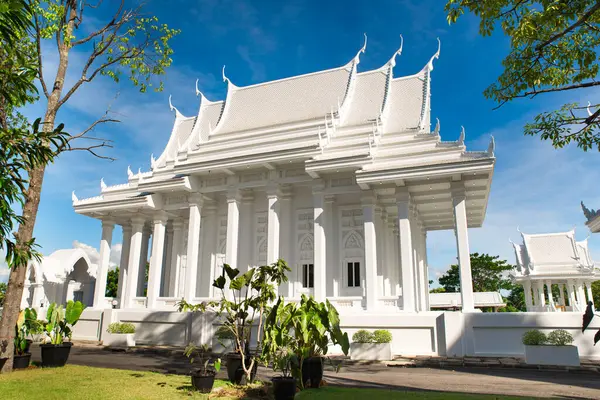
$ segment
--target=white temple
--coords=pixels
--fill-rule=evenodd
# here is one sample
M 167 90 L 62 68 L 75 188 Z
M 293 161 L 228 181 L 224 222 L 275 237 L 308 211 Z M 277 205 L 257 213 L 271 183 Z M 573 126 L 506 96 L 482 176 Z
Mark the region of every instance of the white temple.
M 523 244 L 513 244 L 515 251 L 517 264 L 515 269 L 511 275 L 514 280 L 523 285 L 524 289 L 527 311 L 561 311 L 584 312 L 588 301 L 593 301 L 591 283 L 600 279 L 600 271 L 595 267 L 589 252 L 587 239 L 578 242 L 575 238 L 575 230 L 566 232 L 546 234 L 522 234 Z M 558 285 L 559 297 L 555 298 L 552 293 L 552 285 Z
M 168 144 L 158 158 L 151 157 L 151 171 L 134 173 L 128 168 L 128 182 L 110 187 L 102 181 L 100 196 L 80 200 L 73 193 L 73 205 L 76 212 L 102 221 L 99 271 L 94 298 L 94 308 L 109 308 L 109 301 L 104 295 L 114 224 L 121 225 L 124 233 L 118 296 L 119 308 L 171 309 L 181 297 L 194 303 L 217 296 L 211 285 L 225 262 L 242 270 L 283 258 L 291 267 L 290 282 L 278 289 L 287 299 L 296 299 L 306 292 L 321 301 L 327 299 L 346 311 L 400 310 L 410 312 L 429 310 L 426 240 L 428 230 L 455 230 L 461 277 L 463 311 L 474 310 L 467 228 L 480 227 L 484 220 L 495 161 L 493 138 L 487 151 L 466 151 L 464 129 L 455 141 L 441 141 L 439 121 L 432 132 L 430 128 L 430 95 L 432 66 L 440 50 L 415 75 L 394 77 L 394 65 L 401 46 L 386 64 L 375 70 L 358 72 L 359 61 L 366 44 L 347 64 L 327 70 L 243 87 L 236 86 L 222 70 L 228 93 L 224 101 L 210 101 L 196 88 L 200 101 L 198 114 L 187 118 L 171 105 L 176 117 Z M 151 247 L 147 296 L 143 296 L 143 268 Z

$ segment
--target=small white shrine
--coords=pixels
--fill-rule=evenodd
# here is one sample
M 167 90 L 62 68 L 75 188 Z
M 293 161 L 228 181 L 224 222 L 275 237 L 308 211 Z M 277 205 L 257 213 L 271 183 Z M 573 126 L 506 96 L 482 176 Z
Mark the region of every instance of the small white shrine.
M 26 278 L 24 286 L 21 308 L 32 307 L 38 309 L 47 307 L 50 303 L 65 304 L 70 300 L 80 301 L 87 306 L 92 306 L 96 278 L 97 264 L 92 261 L 86 251 L 78 246 L 79 244 L 75 241 L 75 248 L 57 250 L 48 256 L 44 256 L 41 261 L 31 260 L 27 268 Z
M 591 283 L 600 279 L 600 272 L 594 265 L 589 252 L 587 239 L 580 241 L 575 240 L 575 230 L 566 232 L 545 234 L 529 234 L 521 233 L 523 244 L 513 244 L 516 256 L 516 266 L 511 275 L 514 281 L 523 285 L 527 311 L 546 311 L 553 312 L 557 311 L 584 312 L 588 301 L 593 301 Z M 555 298 L 552 293 L 552 285 L 558 285 L 559 297 Z

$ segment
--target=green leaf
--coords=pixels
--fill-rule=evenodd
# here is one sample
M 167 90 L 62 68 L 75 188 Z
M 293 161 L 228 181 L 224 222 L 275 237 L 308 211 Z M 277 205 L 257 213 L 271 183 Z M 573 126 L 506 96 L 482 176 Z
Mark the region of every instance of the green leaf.
M 237 268 L 231 268 L 229 264 L 225 264 L 224 263 L 223 268 L 230 280 L 232 280 L 237 277 L 240 272 Z

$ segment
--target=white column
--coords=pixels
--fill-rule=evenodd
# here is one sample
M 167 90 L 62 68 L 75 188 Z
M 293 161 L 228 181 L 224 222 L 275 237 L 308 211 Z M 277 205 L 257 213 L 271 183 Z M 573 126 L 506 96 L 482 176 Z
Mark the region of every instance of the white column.
M 417 263 L 416 263 L 418 278 L 417 282 L 418 304 L 418 311 L 427 311 L 427 301 L 426 296 L 428 292 L 427 290 L 428 286 L 425 275 L 425 263 L 423 253 L 423 235 L 422 226 L 418 220 L 416 228 L 415 237 L 416 235 Z
M 335 243 L 339 243 L 339 239 L 336 234 L 336 229 L 334 226 L 334 220 L 338 221 L 334 214 L 334 210 L 335 196 L 329 195 L 324 197 L 324 212 L 327 217 L 325 229 L 325 236 L 330 250 L 326 252 L 327 268 L 326 275 L 328 284 L 326 288 L 326 294 L 335 297 L 339 296 L 339 290 L 343 282 L 343 275 L 341 261 L 338 261 L 338 256 L 339 254 L 338 247 L 333 245 Z
M 203 244 L 202 254 L 200 258 L 202 261 L 199 270 L 200 277 L 199 282 L 199 288 L 197 292 L 200 297 L 212 297 L 216 289 L 212 285 L 216 278 L 215 273 L 217 261 L 216 256 L 219 250 L 219 241 L 220 221 L 217 215 L 217 204 L 213 202 L 203 204 L 203 210 L 206 215 L 204 227 L 202 229 L 201 239 Z
M 565 306 L 566 305 L 565 301 L 564 292 L 564 284 L 560 283 L 558 283 L 559 293 L 559 303 L 561 306 Z
M 572 311 L 578 311 L 577 302 L 575 295 L 574 286 L 574 282 L 571 280 L 567 280 L 567 292 L 569 303 L 572 309 Z
M 165 213 L 159 213 L 154 217 L 153 222 L 152 249 L 152 254 L 149 267 L 147 293 L 147 300 L 146 307 L 150 309 L 155 308 L 157 299 L 160 295 L 160 286 L 164 257 L 164 244 L 166 232 L 167 217 Z
M 188 230 L 187 248 L 184 293 L 184 297 L 186 301 L 191 302 L 196 296 L 196 290 L 200 245 L 201 223 L 201 211 L 203 203 L 202 197 L 199 193 L 188 197 L 189 207 Z
M 125 293 L 121 308 L 131 308 L 133 304 L 133 298 L 137 297 L 138 290 L 139 272 L 140 261 L 142 253 L 145 220 L 141 218 L 131 218 L 131 224 L 132 230 L 128 264 L 127 269 L 128 275 L 124 291 Z
M 174 233 L 173 224 L 166 226 L 166 238 L 164 242 L 163 265 L 161 281 L 160 288 L 160 297 L 170 297 L 169 288 L 171 279 L 172 267 L 171 263 L 174 246 L 173 240 L 174 238 Z
M 586 284 L 586 288 L 587 292 L 588 302 L 592 302 L 592 309 L 595 310 L 593 295 L 592 288 L 592 283 L 591 281 L 587 281 Z M 587 303 L 586 306 L 587 308 Z
M 96 278 L 96 282 L 94 292 L 94 300 L 93 302 L 94 308 L 102 308 L 106 307 L 105 300 L 105 295 L 107 280 L 107 276 L 109 264 L 111 246 L 114 227 L 114 221 L 106 219 L 102 221 L 102 234 L 99 255 L 99 263 Z
M 282 243 L 281 250 L 281 257 L 285 260 L 292 271 L 288 273 L 288 282 L 282 285 L 280 293 L 286 297 L 293 297 L 294 277 L 293 249 L 296 242 L 294 239 L 295 235 L 295 230 L 292 206 L 292 197 L 291 188 L 284 186 L 282 192 L 282 196 L 280 197 L 281 205 L 280 210 L 281 214 L 280 221 L 281 222 L 280 231 Z
M 267 264 L 275 263 L 280 257 L 280 209 L 281 203 L 280 198 L 281 194 L 278 188 L 275 187 L 267 189 L 267 199 L 268 203 L 267 218 Z
M 396 190 L 396 196 L 398 212 L 399 248 L 401 268 L 402 288 L 403 310 L 407 312 L 416 312 L 413 260 L 412 235 L 410 213 L 410 195 L 407 187 L 398 187 Z
M 375 214 L 374 225 L 375 223 L 376 241 L 377 267 L 377 300 L 379 296 L 388 295 L 390 288 L 390 282 L 385 270 L 385 250 L 384 246 L 385 242 L 384 229 L 384 224 L 383 220 L 384 216 L 384 211 L 380 206 L 376 206 L 374 210 Z
M 375 208 L 376 198 L 372 195 L 366 195 L 362 197 L 363 218 L 364 218 L 365 263 L 366 307 L 367 311 L 376 310 L 378 303 L 378 291 L 377 258 L 377 241 Z
M 313 203 L 314 221 L 313 225 L 314 235 L 314 287 L 313 291 L 315 300 L 320 302 L 326 300 L 326 237 L 325 233 L 326 221 L 327 216 L 324 211 L 324 185 L 317 182 L 313 188 Z
M 386 250 L 385 257 L 385 270 L 389 277 L 389 281 L 390 285 L 389 289 L 389 293 L 386 293 L 387 296 L 393 296 L 397 295 L 396 286 L 398 282 L 397 275 L 398 264 L 395 255 L 395 237 L 393 232 L 394 226 L 392 216 L 388 214 L 384 225 L 385 231 L 385 238 L 386 242 L 385 249 Z
M 430 311 L 429 286 L 429 273 L 428 268 L 427 245 L 427 231 L 422 227 L 421 236 L 421 240 L 422 258 L 423 264 L 422 264 L 424 280 L 423 295 L 424 299 L 425 307 L 424 311 Z
M 239 233 L 239 220 L 240 214 L 239 210 L 240 194 L 238 190 L 233 190 L 228 193 L 227 202 L 228 206 L 227 223 L 227 237 L 226 248 L 225 263 L 229 264 L 233 268 L 238 268 L 238 255 Z
M 183 229 L 184 223 L 180 220 L 175 220 L 173 223 L 173 236 L 169 269 L 170 269 L 168 285 L 168 291 L 167 289 L 168 296 L 177 297 L 178 293 L 179 293 L 178 286 L 180 270 L 180 262 L 183 245 Z
M 126 292 L 128 284 L 128 265 L 131 242 L 132 228 L 131 224 L 123 224 L 122 227 L 123 235 L 121 256 L 119 268 L 118 287 L 117 293 L 118 303 L 118 308 L 124 308 L 124 300 L 126 296 Z
M 457 244 L 460 278 L 462 309 L 463 312 L 470 312 L 474 310 L 473 290 L 471 269 L 470 256 L 468 237 L 468 231 L 466 207 L 466 194 L 463 182 L 452 182 L 452 191 L 455 225 L 455 232 Z
M 585 292 L 582 281 L 578 280 L 577 283 L 577 298 L 580 309 L 582 311 L 586 309 L 587 305 L 585 294 Z
M 535 281 L 535 285 L 537 293 L 536 301 L 536 305 L 538 309 L 538 311 L 544 311 L 546 303 L 545 298 L 544 289 L 544 285 L 543 281 Z
M 526 311 L 531 311 L 532 309 L 533 304 L 532 299 L 531 285 L 531 281 L 527 280 L 522 282 L 523 287 L 526 306 Z
M 141 256 L 139 260 L 138 271 L 138 278 L 136 282 L 137 288 L 136 297 L 144 297 L 144 289 L 146 282 L 146 262 L 148 261 L 149 239 L 150 239 L 151 229 L 145 226 L 143 230 L 142 241 Z
M 551 310 L 556 310 L 555 304 L 554 301 L 552 294 L 552 282 L 550 281 L 546 281 L 546 286 L 548 293 L 548 305 L 549 305 Z
M 258 253 L 255 257 L 256 247 L 256 238 L 257 232 L 255 206 L 255 197 L 252 190 L 241 191 L 240 214 L 239 224 L 244 234 L 240 239 L 238 255 L 238 266 L 236 266 L 243 274 L 255 265 L 258 258 Z

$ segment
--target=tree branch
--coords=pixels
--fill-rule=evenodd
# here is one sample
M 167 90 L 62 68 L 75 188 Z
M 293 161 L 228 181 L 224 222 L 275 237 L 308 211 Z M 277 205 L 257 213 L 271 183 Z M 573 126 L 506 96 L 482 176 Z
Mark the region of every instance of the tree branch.
M 38 18 L 36 15 L 34 19 L 36 42 L 38 61 L 38 75 L 43 91 L 44 95 L 49 99 L 49 94 L 45 80 L 43 74 L 42 54 L 41 45 L 41 35 Z
M 593 6 L 585 13 L 573 24 L 561 32 L 552 36 L 548 39 L 537 46 L 536 47 L 536 51 L 540 51 L 549 44 L 562 37 L 584 23 L 586 21 L 597 11 L 600 10 L 600 1 L 597 1 L 595 5 Z
M 93 32 L 86 37 L 82 39 L 78 40 L 72 42 L 72 47 L 77 46 L 86 43 L 92 39 L 107 32 L 107 31 L 117 24 L 115 24 L 124 6 L 124 0 L 122 0 L 116 12 L 111 20 L 101 29 L 97 31 Z M 119 21 L 123 21 L 122 17 Z M 83 5 L 82 8 L 83 10 Z
M 86 151 L 98 158 L 111 161 L 115 161 L 116 159 L 112 157 L 99 154 L 96 151 L 96 149 L 101 148 L 113 148 L 113 146 L 106 142 L 102 142 L 101 144 L 93 145 L 86 147 L 70 147 L 65 149 L 65 151 Z
M 587 82 L 579 84 L 572 85 L 538 90 L 527 92 L 519 95 L 515 95 L 514 98 L 531 96 L 534 97 L 539 94 L 545 93 L 562 91 L 576 89 L 592 87 L 600 85 L 600 82 Z

